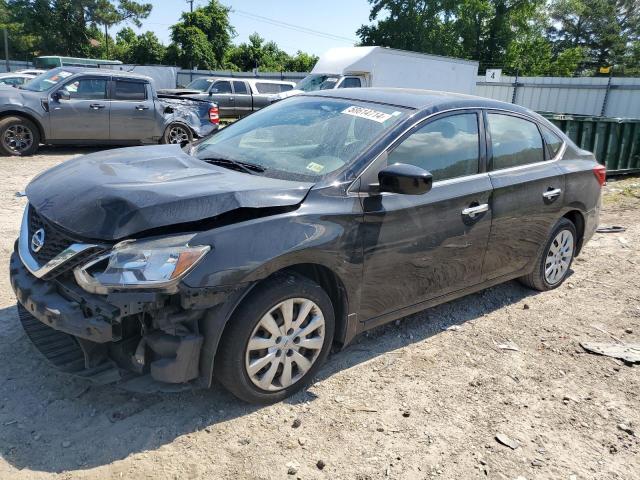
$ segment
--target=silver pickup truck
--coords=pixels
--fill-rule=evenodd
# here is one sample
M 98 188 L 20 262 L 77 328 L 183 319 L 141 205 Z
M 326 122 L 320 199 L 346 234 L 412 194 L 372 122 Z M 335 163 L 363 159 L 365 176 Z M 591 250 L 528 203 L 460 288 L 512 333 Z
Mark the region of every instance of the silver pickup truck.
M 257 79 L 233 79 L 221 77 L 205 77 L 194 80 L 184 89 L 171 89 L 159 90 L 159 93 L 176 95 L 192 99 L 210 100 L 215 102 L 219 108 L 221 118 L 240 118 L 271 104 L 276 99 L 278 94 L 292 90 L 295 86 L 295 82 Z
M 0 154 L 23 156 L 30 155 L 36 152 L 40 144 L 109 145 L 127 145 L 167 143 L 183 144 L 208 135 L 218 128 L 219 117 L 217 105 L 210 100 L 191 99 L 167 95 L 158 95 L 149 77 L 117 71 L 68 67 L 54 69 L 17 88 L 0 87 Z

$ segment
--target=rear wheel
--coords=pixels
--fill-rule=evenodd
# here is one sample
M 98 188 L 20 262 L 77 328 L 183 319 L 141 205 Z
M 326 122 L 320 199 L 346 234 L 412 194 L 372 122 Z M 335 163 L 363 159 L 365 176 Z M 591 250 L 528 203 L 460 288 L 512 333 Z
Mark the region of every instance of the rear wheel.
M 222 384 L 236 396 L 247 402 L 265 404 L 280 401 L 306 385 L 313 377 L 327 356 L 333 339 L 334 325 L 333 306 L 328 296 L 321 287 L 305 277 L 291 274 L 274 276 L 258 286 L 240 306 L 231 319 L 223 337 L 215 361 L 215 375 Z
M 26 118 L 11 116 L 0 120 L 0 153 L 4 155 L 13 156 L 28 156 L 33 154 L 38 150 L 40 139 L 39 130 L 35 124 Z
M 568 275 L 575 254 L 577 242 L 577 237 L 575 225 L 566 218 L 561 218 L 553 229 L 545 246 L 541 251 L 536 261 L 536 265 L 533 271 L 528 275 L 521 278 L 520 281 L 527 286 L 533 289 L 541 291 L 546 291 L 556 288 L 562 284 Z
M 182 124 L 170 124 L 167 128 L 163 137 L 163 143 L 168 144 L 174 144 L 183 145 L 189 143 L 193 140 L 193 135 L 190 129 L 186 126 Z

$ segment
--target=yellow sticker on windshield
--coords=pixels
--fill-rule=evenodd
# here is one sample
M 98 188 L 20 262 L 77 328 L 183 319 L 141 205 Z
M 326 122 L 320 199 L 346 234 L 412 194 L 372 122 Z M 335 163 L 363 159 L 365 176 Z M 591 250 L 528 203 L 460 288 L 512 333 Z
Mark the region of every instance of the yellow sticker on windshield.
M 344 114 L 355 116 L 362 118 L 368 119 L 379 123 L 383 123 L 392 117 L 392 115 L 382 112 L 367 108 L 356 106 L 351 106 L 342 111 L 343 115 Z
M 314 162 L 310 162 L 306 167 L 306 169 L 313 171 L 315 173 L 320 173 L 323 169 L 324 171 L 324 166 L 316 163 Z

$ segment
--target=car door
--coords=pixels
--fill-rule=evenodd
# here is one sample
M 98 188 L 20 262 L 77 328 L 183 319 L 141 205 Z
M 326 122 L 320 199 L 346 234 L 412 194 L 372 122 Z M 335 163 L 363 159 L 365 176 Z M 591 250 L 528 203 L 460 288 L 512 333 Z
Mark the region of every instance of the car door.
M 149 83 L 143 80 L 113 77 L 111 88 L 110 139 L 115 142 L 149 142 L 160 137 L 163 133 L 156 124 L 156 113 Z
M 209 99 L 217 104 L 219 109 L 220 117 L 226 117 L 226 118 L 235 116 L 235 99 L 232 88 L 231 81 L 225 80 L 217 80 L 212 85 L 209 91 Z
M 521 271 L 533 261 L 541 245 L 546 241 L 550 230 L 559 218 L 564 199 L 565 179 L 556 162 L 549 158 L 539 127 L 533 119 L 508 112 L 488 111 L 486 117 L 489 142 L 489 174 L 494 190 L 492 202 L 493 219 L 489 243 L 483 269 L 487 278 L 491 279 Z
M 364 228 L 363 242 L 364 262 L 360 311 L 363 319 L 371 319 L 479 283 L 481 279 L 482 266 L 491 224 L 490 197 L 492 189 L 488 176 L 484 171 L 486 149 L 480 111 L 474 110 L 441 115 L 418 126 L 398 141 L 379 168 L 396 163 L 403 163 L 418 166 L 430 172 L 434 180 L 432 190 L 426 194 L 413 196 L 387 193 L 363 196 Z
M 49 113 L 51 131 L 50 140 L 77 140 L 100 141 L 109 139 L 109 123 L 110 103 L 107 97 L 109 78 L 102 76 L 85 76 L 72 79 L 51 95 Z
M 250 114 L 253 110 L 252 94 L 246 81 L 235 80 L 233 81 L 234 99 L 234 109 L 233 116 L 241 117 Z

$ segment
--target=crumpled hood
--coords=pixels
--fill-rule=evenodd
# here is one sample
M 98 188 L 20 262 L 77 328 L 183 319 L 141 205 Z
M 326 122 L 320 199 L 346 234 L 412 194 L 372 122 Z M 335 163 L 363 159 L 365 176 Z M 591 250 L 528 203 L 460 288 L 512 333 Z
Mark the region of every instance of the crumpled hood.
M 37 176 L 25 189 L 30 203 L 42 216 L 71 232 L 88 239 L 112 241 L 126 238 L 136 233 L 160 227 L 206 219 L 240 208 L 292 206 L 302 201 L 313 184 L 267 178 L 262 176 L 245 174 L 209 164 L 188 155 L 177 145 L 164 145 L 118 149 L 99 152 L 69 160 Z

